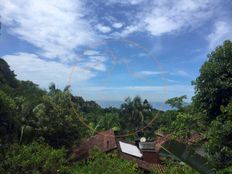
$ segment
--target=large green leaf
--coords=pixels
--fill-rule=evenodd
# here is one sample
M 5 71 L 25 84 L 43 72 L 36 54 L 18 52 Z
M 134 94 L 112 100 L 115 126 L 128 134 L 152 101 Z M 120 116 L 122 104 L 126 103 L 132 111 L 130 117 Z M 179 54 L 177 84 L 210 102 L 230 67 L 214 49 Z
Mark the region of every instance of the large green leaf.
M 184 162 L 193 168 L 198 171 L 202 174 L 213 174 L 212 167 L 205 158 L 198 154 L 191 148 L 188 146 L 184 144 L 173 140 L 169 140 L 161 146 L 160 154 L 164 156 L 169 156 Z

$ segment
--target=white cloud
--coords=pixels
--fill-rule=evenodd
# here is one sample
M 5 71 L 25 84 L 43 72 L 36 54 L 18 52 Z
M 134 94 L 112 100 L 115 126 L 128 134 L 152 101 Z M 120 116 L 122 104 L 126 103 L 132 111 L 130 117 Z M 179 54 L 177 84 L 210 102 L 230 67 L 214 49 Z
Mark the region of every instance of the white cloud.
M 162 75 L 166 74 L 167 75 L 172 75 L 177 76 L 175 75 L 180 76 L 187 77 L 191 77 L 191 75 L 185 71 L 183 70 L 178 70 L 174 72 L 162 71 L 140 71 L 135 73 L 134 75 L 139 76 L 151 76 Z M 169 80 L 165 79 L 170 82 L 174 82 L 173 80 L 167 79 Z
M 97 51 L 93 50 L 86 50 L 86 52 L 85 50 L 83 54 L 89 56 L 97 55 L 101 54 Z
M 82 64 L 81 65 L 86 68 L 99 71 L 106 71 L 106 67 L 104 63 L 107 59 L 106 57 L 102 56 L 90 56 L 89 59 L 90 60 Z
M 79 61 L 75 71 L 74 76 L 75 81 L 82 82 L 87 81 L 97 75 L 97 71 L 106 71 L 105 61 L 107 59 L 96 51 L 87 50 L 84 53 L 87 58 L 77 56 L 75 49 L 82 46 L 88 46 L 100 40 L 100 36 L 97 36 L 91 24 L 91 20 L 87 19 L 86 16 L 88 12 L 84 3 L 80 0 L 48 0 L 2 0 L 0 4 L 0 9 L 3 23 L 11 34 L 29 43 L 38 48 L 37 51 L 32 54 L 28 53 L 19 53 L 3 56 L 12 67 L 21 80 L 31 80 L 39 84 L 43 87 L 47 87 L 50 82 L 53 81 L 62 86 L 66 84 L 71 68 L 67 63 Z M 41 57 L 51 60 L 46 62 L 45 59 L 41 59 Z
M 86 86 L 80 87 L 75 90 L 78 94 L 82 94 L 85 98 L 90 100 L 95 99 L 93 100 L 123 101 L 126 96 L 135 97 L 133 96 L 139 95 L 143 98 L 145 98 L 152 102 L 163 102 L 169 98 L 177 96 L 186 95 L 187 95 L 189 100 L 191 99 L 191 98 L 194 94 L 194 87 L 190 85 L 169 85 L 165 86 L 127 86 L 115 87 L 108 86 L 110 87 L 102 86 Z
M 184 85 L 172 85 L 168 86 L 130 86 L 122 88 L 123 89 L 139 91 L 160 91 L 165 90 L 170 91 L 168 90 L 173 91 L 177 91 L 179 92 L 184 90 L 185 91 L 192 92 L 194 91 L 192 86 Z
M 212 16 L 212 10 L 214 6 L 214 2 L 207 0 L 187 0 L 171 1 L 165 0 L 163 1 L 154 1 L 153 6 L 147 10 L 148 11 L 144 14 L 141 15 L 143 16 L 145 21 L 144 25 L 147 31 L 149 31 L 152 35 L 157 36 L 175 31 L 178 31 L 185 28 L 192 28 L 200 24 L 207 19 Z
M 123 24 L 119 22 L 116 22 L 112 24 L 113 27 L 118 29 L 122 27 L 123 25 Z
M 179 81 L 167 78 L 163 78 L 165 82 L 166 81 L 172 83 L 179 83 Z
M 48 58 L 59 58 L 63 61 L 66 61 L 70 59 L 77 58 L 73 50 L 78 46 L 83 45 L 87 45 L 97 40 L 97 38 L 89 22 L 85 19 L 85 15 L 86 11 L 83 4 L 80 0 L 48 0 L 2 0 L 0 6 L 1 15 L 3 24 L 10 28 L 11 33 L 28 42 L 36 47 L 40 48 L 41 50 L 39 53 Z
M 209 42 L 209 47 L 210 49 L 214 49 L 215 47 L 220 45 L 222 44 L 224 40 L 232 40 L 232 23 L 224 21 L 219 21 L 217 22 L 216 22 L 214 26 L 214 30 L 209 34 L 207 38 Z
M 136 5 L 141 3 L 145 0 L 106 0 L 106 2 L 105 0 L 106 4 L 117 4 L 115 3 L 121 4 L 125 4 Z
M 185 71 L 183 70 L 179 70 L 174 73 L 172 74 L 186 77 L 191 77 L 191 75 Z
M 97 24 L 96 27 L 100 32 L 105 33 L 109 33 L 111 30 L 111 28 L 107 26 L 105 26 L 101 24 Z
M 194 92 L 194 88 L 192 86 L 188 85 L 171 85 L 167 86 L 130 86 L 114 87 L 96 86 L 86 86 L 82 88 L 78 88 L 82 90 L 93 91 L 120 91 L 125 90 L 142 91 L 155 91 L 160 92 L 166 90 L 175 91 L 179 91 L 177 92 L 183 91 Z
M 142 76 L 147 76 L 156 75 L 167 74 L 167 72 L 163 71 L 139 71 L 141 72 L 137 72 L 136 74 Z
M 193 29 L 201 25 L 212 17 L 216 7 L 218 6 L 219 1 L 217 0 L 212 1 L 208 0 L 179 0 L 175 1 L 163 0 L 162 1 L 156 0 L 151 1 L 145 1 L 144 3 L 140 4 L 143 1 L 136 1 L 135 4 L 139 4 L 139 11 L 133 12 L 133 16 L 130 16 L 131 21 L 127 25 L 121 33 L 117 33 L 117 35 L 126 36 L 135 32 L 141 31 L 145 31 L 149 32 L 152 36 L 160 36 L 164 34 L 190 29 Z M 119 2 L 122 4 L 134 4 L 129 0 L 122 3 L 121 1 L 111 0 L 111 2 Z
M 16 54 L 3 56 L 3 60 L 4 58 L 10 66 L 11 69 L 17 74 L 17 78 L 21 80 L 30 80 L 38 84 L 42 87 L 47 88 L 50 82 L 53 82 L 58 85 L 58 87 L 62 88 L 68 84 L 69 78 L 72 78 L 72 83 L 77 85 L 90 79 L 96 76 L 97 72 L 92 70 L 94 69 L 102 71 L 106 69 L 102 63 L 103 59 L 96 62 L 100 65 L 93 64 L 94 61 L 90 61 L 83 64 L 78 64 L 74 66 L 68 66 L 58 62 L 51 61 L 47 61 L 41 58 L 34 54 L 20 52 Z M 72 71 L 74 73 L 71 75 Z
M 136 25 L 130 25 L 124 28 L 126 29 L 122 30 L 122 32 L 118 33 L 119 32 L 113 33 L 113 35 L 118 36 L 124 37 L 135 32 L 140 30 L 140 24 Z
M 84 67 L 89 68 L 93 70 L 102 71 L 106 71 L 106 67 L 105 62 L 109 59 L 103 55 L 98 51 L 92 50 L 87 50 L 85 51 L 84 51 L 83 55 L 87 56 L 81 63 L 80 61 L 80 65 Z
M 158 18 L 154 18 L 153 16 L 148 16 L 145 20 L 146 26 L 147 24 L 146 29 L 151 32 L 152 35 L 158 36 L 164 33 L 167 33 L 177 29 L 178 28 L 179 28 L 178 24 L 173 21 L 170 19 L 166 17 L 162 17 L 162 16 Z

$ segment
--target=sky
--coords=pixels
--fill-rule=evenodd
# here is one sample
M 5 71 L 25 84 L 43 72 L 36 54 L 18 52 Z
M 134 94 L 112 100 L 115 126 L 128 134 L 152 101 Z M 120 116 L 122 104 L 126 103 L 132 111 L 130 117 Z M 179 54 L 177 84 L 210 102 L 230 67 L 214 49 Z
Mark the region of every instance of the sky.
M 136 95 L 146 98 L 151 102 L 162 102 L 171 97 L 187 95 L 189 103 L 194 93 L 194 87 L 191 83 L 199 74 L 200 67 L 207 59 L 207 55 L 225 40 L 232 40 L 232 0 L 93 0 L 0 0 L 1 29 L 0 34 L 0 57 L 7 61 L 19 80 L 30 80 L 46 90 L 51 82 L 55 83 L 58 88 L 62 89 L 69 84 L 73 94 L 83 96 L 85 100 L 106 101 L 122 101 L 128 96 L 132 97 Z

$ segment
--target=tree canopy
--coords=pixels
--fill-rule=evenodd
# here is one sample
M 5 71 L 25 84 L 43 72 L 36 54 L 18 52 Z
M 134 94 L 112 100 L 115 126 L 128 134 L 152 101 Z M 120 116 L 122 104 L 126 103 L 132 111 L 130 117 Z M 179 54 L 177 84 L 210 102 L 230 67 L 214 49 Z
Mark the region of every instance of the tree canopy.
M 195 86 L 195 91 L 196 95 L 193 98 L 196 108 L 200 111 L 206 113 L 209 119 L 213 119 L 214 118 L 221 113 L 220 108 L 221 104 L 225 106 L 231 101 L 232 97 L 232 42 L 227 40 L 223 45 L 218 47 L 212 52 L 208 56 L 208 60 L 204 63 L 200 69 L 200 75 L 193 83 Z
M 181 109 L 184 107 L 184 101 L 183 100 L 188 98 L 186 97 L 188 96 L 184 95 L 183 96 L 171 98 L 166 101 L 165 102 L 165 103 L 170 105 L 172 108 Z

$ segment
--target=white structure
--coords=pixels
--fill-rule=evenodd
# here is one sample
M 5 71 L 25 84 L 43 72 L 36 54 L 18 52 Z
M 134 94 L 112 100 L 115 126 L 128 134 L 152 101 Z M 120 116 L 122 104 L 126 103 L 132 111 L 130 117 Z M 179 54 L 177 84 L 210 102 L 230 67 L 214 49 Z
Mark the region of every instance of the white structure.
M 119 141 L 119 144 L 122 152 L 135 156 L 140 158 L 142 157 L 142 153 L 140 151 L 137 147 L 137 146 L 126 143 Z

